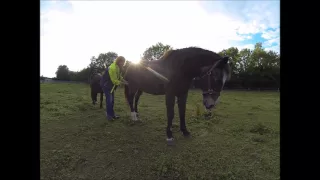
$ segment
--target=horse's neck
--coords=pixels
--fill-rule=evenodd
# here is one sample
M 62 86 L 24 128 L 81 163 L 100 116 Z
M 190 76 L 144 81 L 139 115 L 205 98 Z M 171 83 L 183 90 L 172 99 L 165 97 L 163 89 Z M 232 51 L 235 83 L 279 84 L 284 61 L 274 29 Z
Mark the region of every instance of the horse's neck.
M 202 68 L 206 67 L 211 66 L 215 63 L 211 61 L 201 61 L 201 59 L 197 59 L 195 60 L 188 60 L 184 61 L 184 63 L 180 66 L 182 67 L 181 70 L 183 74 L 191 78 L 196 78 L 194 77 L 200 76 L 202 69 Z
M 165 76 L 169 76 L 169 73 L 168 68 L 167 68 L 160 63 L 156 61 L 153 61 L 149 62 L 147 67 L 149 67 L 159 73 Z
M 124 79 L 126 79 L 126 77 L 128 70 L 130 67 L 131 66 L 133 65 L 131 63 L 125 66 L 121 69 L 121 74 Z

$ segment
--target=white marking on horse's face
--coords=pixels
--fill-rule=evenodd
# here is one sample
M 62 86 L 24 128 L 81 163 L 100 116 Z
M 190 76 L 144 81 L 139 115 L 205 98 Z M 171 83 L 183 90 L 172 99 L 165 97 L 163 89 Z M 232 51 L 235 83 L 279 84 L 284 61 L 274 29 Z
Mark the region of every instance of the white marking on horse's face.
M 219 102 L 220 96 L 216 99 L 215 103 L 215 107 Z
M 223 71 L 223 87 L 225 83 L 228 78 L 228 75 L 226 71 Z
M 223 72 L 223 77 L 222 82 L 223 82 L 221 91 L 223 91 L 223 87 L 224 87 L 226 80 L 227 82 L 228 75 L 224 70 Z M 214 99 L 214 106 L 215 108 L 218 103 L 219 103 L 220 97 L 219 95 L 215 101 Z

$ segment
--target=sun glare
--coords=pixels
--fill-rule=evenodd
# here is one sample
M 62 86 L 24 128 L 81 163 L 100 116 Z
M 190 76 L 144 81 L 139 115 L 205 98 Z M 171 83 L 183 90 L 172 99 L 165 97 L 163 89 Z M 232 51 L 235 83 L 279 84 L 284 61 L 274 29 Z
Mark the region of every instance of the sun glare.
M 136 60 L 129 60 L 133 63 L 136 64 L 140 63 L 140 60 L 138 59 Z

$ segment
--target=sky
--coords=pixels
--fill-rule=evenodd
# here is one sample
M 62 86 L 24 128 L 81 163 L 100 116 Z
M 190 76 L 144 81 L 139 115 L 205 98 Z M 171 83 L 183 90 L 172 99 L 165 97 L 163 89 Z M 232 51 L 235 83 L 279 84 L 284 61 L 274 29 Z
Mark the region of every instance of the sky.
M 78 71 L 88 66 L 90 58 L 109 51 L 113 51 L 131 61 L 135 62 L 140 60 L 143 53 L 147 48 L 159 42 L 170 45 L 174 48 L 182 48 L 192 46 L 196 46 L 216 52 L 232 47 L 236 47 L 240 50 L 244 48 L 253 49 L 255 43 L 260 42 L 266 50 L 272 50 L 280 53 L 280 0 L 224 1 L 104 1 L 72 1 L 62 0 L 58 1 L 40 0 L 40 74 L 47 77 L 55 77 L 55 73 L 59 65 L 67 65 L 71 71 Z

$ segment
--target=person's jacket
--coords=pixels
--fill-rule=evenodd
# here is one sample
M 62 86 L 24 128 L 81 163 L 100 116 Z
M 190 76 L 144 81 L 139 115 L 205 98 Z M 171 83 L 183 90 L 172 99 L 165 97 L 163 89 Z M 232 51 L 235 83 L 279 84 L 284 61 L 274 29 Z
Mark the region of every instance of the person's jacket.
M 101 79 L 101 81 L 100 83 L 102 87 L 107 88 L 111 90 L 115 84 L 115 86 L 121 85 L 120 84 L 122 79 L 123 79 L 120 73 L 120 69 L 116 63 L 114 61 L 106 70 Z

